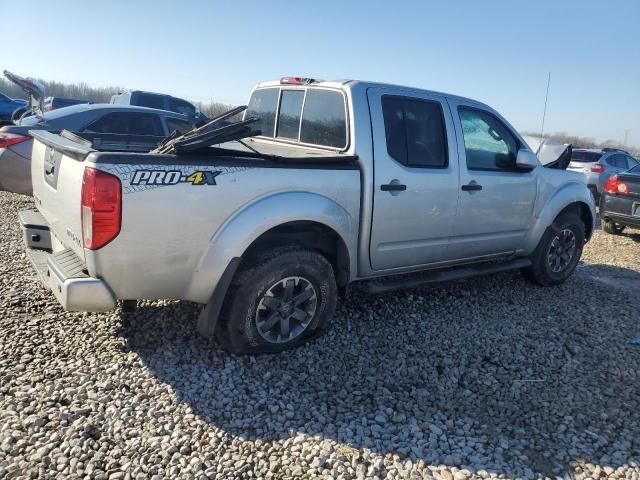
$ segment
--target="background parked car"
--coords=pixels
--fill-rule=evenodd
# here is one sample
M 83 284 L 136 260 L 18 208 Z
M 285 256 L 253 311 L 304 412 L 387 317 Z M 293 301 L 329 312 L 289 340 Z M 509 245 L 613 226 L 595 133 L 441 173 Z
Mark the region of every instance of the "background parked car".
M 56 109 L 70 106 L 78 104 L 88 104 L 93 102 L 83 99 L 75 99 L 59 97 L 55 97 L 49 96 L 44 101 L 44 111 L 51 111 Z
M 100 134 L 123 134 L 139 136 L 135 144 L 114 142 L 111 150 L 140 151 L 147 151 L 153 148 L 163 139 L 174 131 L 182 133 L 193 128 L 193 123 L 188 117 L 172 112 L 142 107 L 105 104 L 83 104 L 58 109 L 39 115 L 33 115 L 22 119 L 18 125 L 11 125 L 0 128 L 0 190 L 31 195 L 31 160 L 32 138 L 29 134 L 29 130 L 45 130 L 58 132 L 64 129 L 72 131 L 89 132 Z
M 13 99 L 1 93 L 0 94 L 0 120 L 5 121 L 10 120 L 13 113 L 17 108 L 23 107 L 27 105 L 27 101 L 22 99 Z
M 110 103 L 124 105 L 133 105 L 165 110 L 171 111 L 185 115 L 194 121 L 194 123 L 199 124 L 206 122 L 207 117 L 198 110 L 194 105 L 187 101 L 170 95 L 157 93 L 134 90 L 130 92 L 113 95 Z
M 611 176 L 604 184 L 600 204 L 600 215 L 602 219 L 603 230 L 607 233 L 612 234 L 620 234 L 626 226 L 634 228 L 640 228 L 640 164 L 630 170 L 622 173 Z
M 594 195 L 597 200 L 602 192 L 604 184 L 611 176 L 625 171 L 636 166 L 639 162 L 624 150 L 604 148 L 606 149 L 574 149 L 568 169 L 574 171 L 582 173 L 586 176 L 586 181 L 587 185 Z

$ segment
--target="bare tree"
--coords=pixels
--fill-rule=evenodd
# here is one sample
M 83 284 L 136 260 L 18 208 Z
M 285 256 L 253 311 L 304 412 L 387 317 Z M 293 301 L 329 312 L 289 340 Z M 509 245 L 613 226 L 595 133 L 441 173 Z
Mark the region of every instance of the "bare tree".
M 558 132 L 558 133 L 547 135 L 545 137 L 563 144 L 571 144 L 575 148 L 619 148 L 627 151 L 636 158 L 640 158 L 640 148 L 628 146 L 626 148 L 621 142 L 610 139 L 599 142 L 590 137 L 582 137 L 575 135 L 571 135 L 566 132 Z M 523 132 L 524 134 L 539 137 L 539 133 L 529 132 Z
M 128 91 L 128 89 L 113 86 L 105 87 L 92 87 L 83 82 L 72 84 L 68 84 L 61 82 L 38 79 L 45 87 L 47 96 L 52 96 L 68 98 L 80 99 L 95 103 L 109 103 L 112 95 Z M 214 117 L 231 109 L 235 106 L 212 101 L 208 102 L 193 102 L 203 113 L 209 117 Z M 22 98 L 24 94 L 20 87 L 10 82 L 4 78 L 0 78 L 0 91 L 12 98 Z

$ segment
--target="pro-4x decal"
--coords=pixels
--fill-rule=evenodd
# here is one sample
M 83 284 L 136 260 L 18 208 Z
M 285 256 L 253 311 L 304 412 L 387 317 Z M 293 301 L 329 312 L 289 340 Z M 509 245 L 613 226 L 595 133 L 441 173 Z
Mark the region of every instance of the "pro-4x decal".
M 232 166 L 176 165 L 167 165 L 163 167 L 154 166 L 150 169 L 148 164 L 112 164 L 101 167 L 105 170 L 121 178 L 123 193 L 127 194 L 180 184 L 189 184 L 195 186 L 216 186 L 221 178 L 230 175 L 229 182 L 236 182 L 240 173 L 255 168 L 253 167 Z
M 153 185 L 157 186 L 174 185 L 180 183 L 190 183 L 193 185 L 216 185 L 216 177 L 222 173 L 221 171 L 201 170 L 196 170 L 189 174 L 176 170 L 150 170 L 143 169 L 135 171 L 131 180 L 130 184 L 134 186 L 143 185 Z

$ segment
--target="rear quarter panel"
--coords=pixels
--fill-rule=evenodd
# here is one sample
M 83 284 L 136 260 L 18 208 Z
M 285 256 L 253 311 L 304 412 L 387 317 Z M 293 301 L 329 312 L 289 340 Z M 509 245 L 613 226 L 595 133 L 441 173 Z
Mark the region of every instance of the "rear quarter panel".
M 273 226 L 295 220 L 312 220 L 327 224 L 343 236 L 350 250 L 355 251 L 358 223 L 360 188 L 359 170 L 245 167 L 240 160 L 234 165 L 213 164 L 193 165 L 104 164 L 100 163 L 90 165 L 118 176 L 121 180 L 123 189 L 121 233 L 110 243 L 96 252 L 86 251 L 86 262 L 90 273 L 104 279 L 119 299 L 162 298 L 176 298 L 206 303 L 225 267 L 234 256 L 240 256 L 255 238 Z M 183 180 L 173 185 L 136 184 L 136 171 L 179 171 Z M 194 184 L 184 179 L 199 171 L 215 173 L 215 184 Z

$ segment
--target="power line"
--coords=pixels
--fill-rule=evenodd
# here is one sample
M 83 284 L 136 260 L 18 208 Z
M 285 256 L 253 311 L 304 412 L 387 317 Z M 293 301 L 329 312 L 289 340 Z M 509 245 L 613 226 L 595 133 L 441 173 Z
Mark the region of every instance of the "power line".
M 545 98 L 544 108 L 543 113 L 541 130 L 540 137 L 544 139 L 544 126 L 546 114 L 547 104 L 549 92 L 550 84 L 551 73 L 549 71 L 548 75 L 548 79 Z

